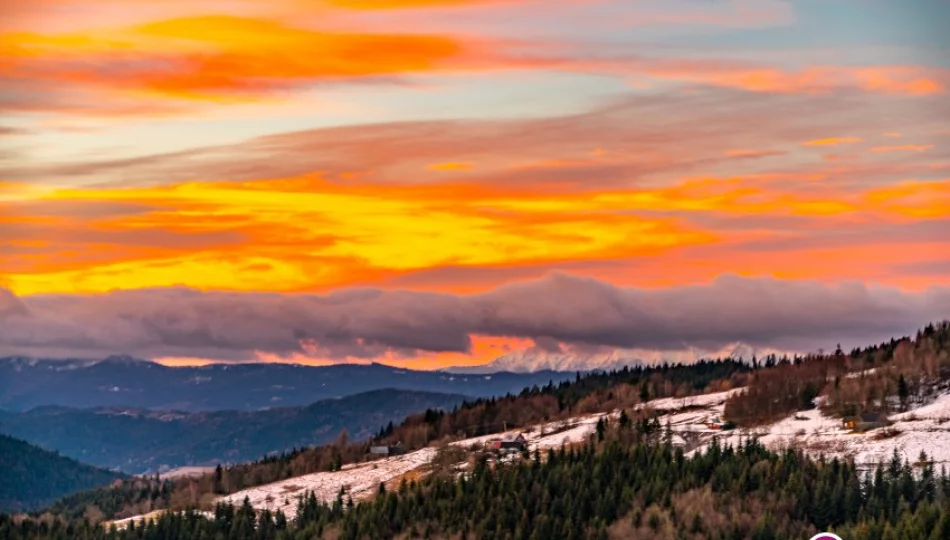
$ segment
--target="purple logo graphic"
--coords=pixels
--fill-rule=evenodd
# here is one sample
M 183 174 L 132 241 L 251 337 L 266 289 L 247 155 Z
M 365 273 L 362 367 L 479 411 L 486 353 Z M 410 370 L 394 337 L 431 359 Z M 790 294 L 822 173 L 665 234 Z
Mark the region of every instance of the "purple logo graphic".
M 814 536 L 809 540 L 842 540 L 840 537 L 832 533 L 823 532 Z

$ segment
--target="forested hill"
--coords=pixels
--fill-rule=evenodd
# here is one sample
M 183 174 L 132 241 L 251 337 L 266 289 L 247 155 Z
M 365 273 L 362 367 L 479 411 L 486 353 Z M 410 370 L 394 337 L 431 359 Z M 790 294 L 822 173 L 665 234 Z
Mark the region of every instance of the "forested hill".
M 136 474 L 189 465 L 215 465 L 219 463 L 237 463 L 258 459 L 271 452 L 279 452 L 331 442 L 345 429 L 353 440 L 366 439 L 388 423 L 400 420 L 413 413 L 426 410 L 449 409 L 465 400 L 466 396 L 436 393 L 383 389 L 338 399 L 323 400 L 304 407 L 277 408 L 260 411 L 228 411 L 189 413 L 123 408 L 75 409 L 60 407 L 45 407 L 22 413 L 6 413 L 0 416 L 0 431 L 58 451 L 87 463 Z
M 32 445 L 24 441 L 0 434 L 0 511 L 17 511 L 37 509 L 49 504 L 55 499 L 71 493 L 109 484 L 113 481 L 122 477 L 120 474 L 90 466 Z
M 257 512 L 250 506 L 217 505 L 210 518 L 194 512 L 164 514 L 152 523 L 114 531 L 82 521 L 50 526 L 44 521 L 15 521 L 0 514 L 0 537 L 11 540 L 168 540 L 299 540 L 425 539 L 437 540 L 626 540 L 638 538 L 660 540 L 800 540 L 831 529 L 847 540 L 945 540 L 950 537 L 950 478 L 925 462 L 915 475 L 910 464 L 897 460 L 865 477 L 850 463 L 817 461 L 791 449 L 781 453 L 770 452 L 753 440 L 736 449 L 713 446 L 706 453 L 689 458 L 665 443 L 641 440 L 630 424 L 609 427 L 584 446 L 539 454 L 512 464 L 493 467 L 482 459 L 463 477 L 435 474 L 419 482 L 404 481 L 393 490 L 381 486 L 375 499 L 355 505 L 342 495 L 328 505 L 306 496 L 295 519 L 267 510 Z

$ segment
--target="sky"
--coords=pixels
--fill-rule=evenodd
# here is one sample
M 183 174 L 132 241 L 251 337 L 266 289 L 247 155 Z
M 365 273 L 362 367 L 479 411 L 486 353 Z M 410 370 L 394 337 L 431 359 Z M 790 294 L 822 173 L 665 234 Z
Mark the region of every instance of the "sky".
M 950 316 L 950 37 L 941 21 L 950 20 L 950 3 L 935 0 L 0 0 L 0 355 L 83 357 L 130 354 L 171 364 L 260 361 L 320 364 L 374 361 L 420 369 L 487 363 L 504 354 L 604 356 L 689 360 L 747 346 L 759 351 L 802 352 L 877 342 Z

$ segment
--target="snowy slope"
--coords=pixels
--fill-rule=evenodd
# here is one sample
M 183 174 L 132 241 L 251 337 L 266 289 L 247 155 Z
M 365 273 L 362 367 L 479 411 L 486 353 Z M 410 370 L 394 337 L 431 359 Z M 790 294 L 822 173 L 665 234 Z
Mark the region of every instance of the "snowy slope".
M 735 444 L 748 437 L 758 437 L 761 442 L 774 449 L 781 449 L 791 446 L 800 448 L 815 456 L 851 458 L 860 466 L 870 468 L 889 461 L 895 449 L 904 459 L 915 462 L 922 451 L 926 452 L 930 460 L 938 464 L 950 462 L 950 392 L 940 396 L 932 403 L 907 412 L 890 416 L 893 425 L 886 429 L 878 429 L 863 433 L 854 433 L 842 428 L 840 420 L 826 416 L 818 409 L 799 412 L 770 426 L 747 430 L 739 430 L 718 434 L 721 444 Z
M 793 445 L 815 456 L 851 458 L 861 466 L 870 467 L 889 460 L 894 450 L 913 463 L 922 450 L 937 464 L 950 462 L 950 392 L 940 395 L 935 401 L 907 412 L 890 416 L 894 436 L 882 439 L 880 429 L 862 434 L 851 433 L 843 429 L 839 420 L 825 416 L 819 409 L 799 412 L 769 426 L 747 430 L 719 431 L 706 428 L 706 421 L 713 416 L 721 416 L 727 399 L 742 388 L 729 391 L 682 398 L 668 398 L 653 400 L 637 407 L 648 407 L 663 414 L 658 418 L 662 425 L 669 423 L 671 429 L 687 443 L 688 454 L 703 451 L 716 437 L 723 444 L 736 444 L 753 436 L 777 451 Z M 295 516 L 297 497 L 312 490 L 321 501 L 332 502 L 342 487 L 354 501 L 368 498 L 377 492 L 379 484 L 392 482 L 407 474 L 424 475 L 425 469 L 437 455 L 436 448 L 426 448 L 405 455 L 345 466 L 341 471 L 314 473 L 241 491 L 219 499 L 241 504 L 246 496 L 257 509 L 283 510 L 288 516 Z M 595 431 L 598 420 L 604 417 L 617 418 L 616 412 L 591 414 L 529 427 L 519 431 L 527 438 L 529 450 L 554 448 L 587 440 Z M 464 449 L 481 446 L 501 433 L 456 441 L 452 444 Z
M 289 516 L 296 514 L 297 497 L 312 490 L 319 500 L 329 502 L 334 501 L 342 486 L 354 501 L 370 497 L 377 492 L 379 484 L 392 481 L 411 471 L 423 468 L 436 456 L 435 448 L 427 448 L 407 454 L 344 467 L 341 471 L 314 473 L 241 491 L 219 499 L 241 505 L 246 496 L 254 508 L 275 510 L 279 508 Z M 506 433 L 522 433 L 527 440 L 529 450 L 554 448 L 585 441 L 595 432 L 597 421 L 604 417 L 616 418 L 620 412 L 591 414 L 533 426 L 519 430 L 512 430 Z M 738 390 L 683 398 L 672 398 L 653 400 L 644 405 L 657 410 L 674 411 L 670 416 L 674 429 L 693 429 L 713 433 L 704 427 L 693 425 L 715 414 L 721 414 L 726 399 Z M 452 444 L 462 448 L 481 447 L 490 439 L 501 437 L 504 432 L 456 441 Z M 706 407 L 677 414 L 683 408 Z
M 281 510 L 289 516 L 296 515 L 297 497 L 312 491 L 319 500 L 329 502 L 335 500 L 341 488 L 355 501 L 370 497 L 378 491 L 379 484 L 393 481 L 410 472 L 418 470 L 431 463 L 437 453 L 436 448 L 426 448 L 413 452 L 365 463 L 347 465 L 337 472 L 322 472 L 305 475 L 240 491 L 218 499 L 240 505 L 246 496 L 256 509 Z M 597 421 L 606 414 L 593 414 L 564 421 L 554 422 L 536 426 L 520 431 L 528 441 L 529 448 L 547 449 L 584 441 L 595 431 Z M 494 434 L 457 441 L 451 444 L 466 449 L 474 446 L 481 447 L 490 439 L 498 437 L 504 434 Z M 513 430 L 508 433 L 518 433 Z
M 344 466 L 340 471 L 314 473 L 252 488 L 231 494 L 218 500 L 240 505 L 247 496 L 252 506 L 257 509 L 281 510 L 288 516 L 296 516 L 297 498 L 312 491 L 319 500 L 329 502 L 334 501 L 342 488 L 355 501 L 367 498 L 377 492 L 379 484 L 393 480 L 409 472 L 430 463 L 437 453 L 432 447 L 406 454 L 369 462 Z

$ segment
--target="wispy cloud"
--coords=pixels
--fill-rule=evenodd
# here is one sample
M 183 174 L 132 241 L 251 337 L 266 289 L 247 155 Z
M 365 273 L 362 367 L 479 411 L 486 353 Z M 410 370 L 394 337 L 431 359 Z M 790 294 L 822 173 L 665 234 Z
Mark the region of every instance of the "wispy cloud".
M 369 34 L 324 32 L 301 29 L 270 21 L 224 16 L 209 16 L 199 18 L 175 19 L 95 34 L 63 34 L 51 36 L 21 33 L 4 35 L 5 46 L 2 52 L 7 64 L 3 71 L 6 76 L 104 86 L 108 88 L 152 92 L 180 97 L 216 99 L 255 97 L 262 93 L 283 89 L 307 80 L 384 75 L 431 69 L 436 62 L 460 53 L 460 45 L 448 38 L 406 34 Z
M 871 148 L 871 152 L 877 153 L 896 152 L 922 152 L 934 148 L 934 145 L 930 144 L 928 145 L 908 145 L 886 146 L 876 146 Z
M 950 78 L 946 69 L 923 66 L 882 65 L 878 66 L 819 65 L 793 69 L 781 65 L 728 58 L 652 56 L 635 47 L 617 51 L 592 47 L 572 49 L 543 38 L 513 39 L 468 32 L 394 32 L 334 25 L 305 25 L 263 16 L 235 15 L 203 15 L 154 20 L 132 25 L 93 28 L 72 32 L 0 32 L 0 76 L 16 89 L 0 95 L 0 108 L 22 112 L 38 111 L 104 114 L 154 114 L 193 111 L 195 99 L 216 104 L 245 104 L 263 99 L 289 99 L 320 84 L 395 80 L 436 73 L 527 71 L 551 73 L 599 74 L 622 78 L 638 78 L 690 86 L 697 85 L 736 89 L 749 92 L 815 94 L 854 90 L 875 94 L 917 97 L 943 93 Z M 361 4 L 363 9 L 466 4 L 462 2 L 382 2 Z
M 532 119 L 392 123 L 311 130 L 265 137 L 241 143 L 129 159 L 0 167 L 0 177 L 21 179 L 0 194 L 1 237 L 22 242 L 2 247 L 17 256 L 0 262 L 0 271 L 17 293 L 76 292 L 186 284 L 205 289 L 258 290 L 320 290 L 356 284 L 408 283 L 407 278 L 450 268 L 472 269 L 473 274 L 429 281 L 427 287 L 478 290 L 505 277 L 531 277 L 562 266 L 620 282 L 682 284 L 710 278 L 723 271 L 829 279 L 873 276 L 875 280 L 917 288 L 921 281 L 891 272 L 884 262 L 856 263 L 901 244 L 903 256 L 922 263 L 947 240 L 905 228 L 898 239 L 882 234 L 880 227 L 948 218 L 945 196 L 950 165 L 940 166 L 941 148 L 888 160 L 870 158 L 831 161 L 800 146 L 836 133 L 863 139 L 894 128 L 893 117 L 870 115 L 855 96 L 746 95 L 738 91 L 717 89 L 693 94 L 630 98 L 577 115 Z M 936 110 L 906 102 L 891 111 L 917 130 L 936 131 L 940 126 Z M 849 231 L 847 245 L 826 246 L 829 231 Z M 787 248 L 764 259 L 755 256 L 756 243 Z M 817 127 L 810 118 L 816 110 L 825 111 Z
M 853 144 L 863 142 L 863 139 L 856 137 L 827 137 L 829 138 L 824 138 L 807 141 L 801 144 L 804 146 L 836 146 L 846 144 Z

